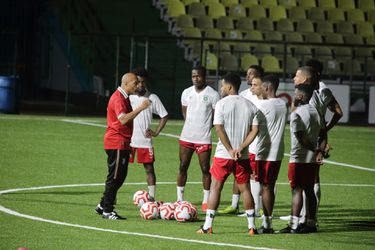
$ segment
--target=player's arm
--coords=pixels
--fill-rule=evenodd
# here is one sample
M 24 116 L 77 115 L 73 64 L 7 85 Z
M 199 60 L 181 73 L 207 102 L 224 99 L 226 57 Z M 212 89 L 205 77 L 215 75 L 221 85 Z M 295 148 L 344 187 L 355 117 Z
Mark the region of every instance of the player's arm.
M 187 106 L 182 105 L 181 107 L 182 111 L 183 119 L 186 120 L 186 118 Z
M 335 98 L 331 103 L 327 106 L 329 110 L 333 113 L 333 115 L 329 122 L 327 122 L 326 126 L 326 130 L 328 131 L 337 124 L 337 123 L 341 118 L 343 116 L 343 112 L 340 105 L 339 104 L 336 100 Z
M 312 151 L 315 152 L 316 150 L 316 145 L 313 144 L 315 143 L 312 143 L 305 132 L 306 131 L 296 131 L 298 132 L 294 132 L 294 134 L 296 137 L 298 141 L 301 145 L 307 149 Z
M 150 100 L 146 99 L 148 100 L 144 100 L 140 106 L 139 106 L 131 112 L 127 113 L 122 113 L 117 116 L 119 117 L 117 117 L 121 124 L 124 125 L 131 121 L 142 111 L 147 108 L 151 104 Z
M 155 131 L 151 130 L 152 129 L 147 130 L 146 135 L 148 137 L 157 137 L 165 126 L 167 122 L 168 118 L 168 115 L 167 115 L 163 117 L 159 120 L 159 122 L 158 126 Z
M 220 124 L 215 124 L 215 129 L 217 134 L 220 139 L 221 142 L 224 146 L 228 152 L 234 160 L 237 160 L 235 153 L 230 142 L 227 134 L 224 128 L 224 125 Z
M 257 125 L 252 125 L 249 133 L 242 144 L 240 146 L 238 150 L 239 153 L 245 148 L 249 146 L 255 138 L 257 135 L 259 131 L 259 126 Z M 240 154 L 239 157 L 241 156 Z

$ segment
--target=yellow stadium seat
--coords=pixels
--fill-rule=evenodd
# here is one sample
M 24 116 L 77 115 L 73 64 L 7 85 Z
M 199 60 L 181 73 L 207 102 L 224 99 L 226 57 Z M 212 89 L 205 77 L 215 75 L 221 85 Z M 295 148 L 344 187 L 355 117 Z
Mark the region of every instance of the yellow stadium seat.
M 238 55 L 248 54 L 250 51 L 250 44 L 246 43 L 235 43 L 233 46 L 233 54 Z
M 294 26 L 291 20 L 287 19 L 281 19 L 277 22 L 276 26 L 278 31 L 283 32 L 294 32 Z
M 274 26 L 273 21 L 268 18 L 260 18 L 257 22 L 257 30 L 264 31 L 272 31 L 274 30 Z
M 318 30 L 316 30 L 317 32 L 322 34 L 325 33 L 333 33 L 334 31 L 333 23 L 329 21 L 319 21 L 315 24 L 317 24 L 316 29 Z
M 375 9 L 371 9 L 373 10 L 368 10 L 367 12 L 368 20 L 369 22 L 375 25 Z
M 343 72 L 341 68 L 341 65 L 339 61 L 332 59 L 328 59 L 330 60 L 324 60 L 324 62 L 323 63 L 326 74 L 331 75 L 341 75 Z
M 221 0 L 221 2 L 225 7 L 229 7 L 233 5 L 237 5 L 239 4 L 239 0 Z
M 312 56 L 312 50 L 310 46 L 301 45 L 297 45 L 299 46 L 296 46 L 294 53 L 295 56 L 301 58 L 311 58 Z
M 259 61 L 257 57 L 253 55 L 249 54 L 246 54 L 241 57 L 241 70 L 243 71 L 247 71 L 250 66 L 253 65 L 259 65 Z
M 298 20 L 305 19 L 307 18 L 306 14 L 306 10 L 304 8 L 300 7 L 296 6 L 298 7 L 292 7 L 289 11 L 289 18 L 292 20 Z
M 194 23 L 192 17 L 189 15 L 181 15 L 176 18 L 176 26 L 179 28 L 190 28 L 194 27 Z
M 269 11 L 269 18 L 274 21 L 277 21 L 284 18 L 287 18 L 287 15 L 285 7 L 281 6 L 270 6 Z
M 222 39 L 223 37 L 221 30 L 217 29 L 208 29 L 204 31 L 204 34 L 205 38 Z
M 277 0 L 260 0 L 260 4 L 266 8 L 268 8 L 272 6 L 277 6 L 278 4 Z
M 350 35 L 345 35 L 345 43 L 348 44 L 360 45 L 364 44 L 363 37 L 360 35 L 352 34 L 348 34 Z
M 375 5 L 374 0 L 358 0 L 358 8 L 364 11 L 366 11 L 370 9 L 374 9 L 375 7 Z
M 231 52 L 230 44 L 226 42 L 222 42 L 218 43 L 218 42 L 214 44 L 213 49 L 215 53 L 219 55 L 220 58 L 221 56 L 226 54 L 230 54 Z
M 201 16 L 197 18 L 196 23 L 196 27 L 200 28 L 201 29 L 210 29 L 214 28 L 214 24 L 212 18 L 208 16 Z
M 245 36 L 245 40 L 262 41 L 263 41 L 263 37 L 262 33 L 258 30 L 251 30 L 253 31 L 246 32 Z
M 239 67 L 238 59 L 233 55 L 231 54 L 224 54 L 220 61 L 220 69 L 226 71 L 238 71 Z
M 297 59 L 293 57 L 287 57 L 287 59 L 286 63 L 284 61 L 284 64 L 286 64 L 284 67 L 285 67 L 287 73 L 292 74 L 294 74 L 300 66 L 300 64 L 298 60 L 299 59 Z
M 207 70 L 217 70 L 218 66 L 218 60 L 216 55 L 210 52 L 206 52 L 206 55 L 205 53 L 206 60 L 204 60 L 204 66 L 205 66 Z
M 263 56 L 261 61 L 261 65 L 264 69 L 265 72 L 278 73 L 282 72 L 279 62 L 277 58 L 271 55 L 266 55 L 264 56 Z
M 208 15 L 214 19 L 217 19 L 223 16 L 226 16 L 226 11 L 224 5 L 223 5 L 220 3 L 213 3 L 208 6 Z
M 285 36 L 285 40 L 288 42 L 300 42 L 302 43 L 304 41 L 301 33 L 297 32 L 289 32 L 291 33 L 286 33 Z
M 347 11 L 348 21 L 352 22 L 353 23 L 357 23 L 365 21 L 365 16 L 363 11 L 359 9 L 352 9 Z
M 315 57 L 320 59 L 323 60 L 329 60 L 333 58 L 332 54 L 332 50 L 328 47 L 324 47 L 318 46 L 319 47 L 315 47 L 314 50 Z
M 196 28 L 183 28 L 182 30 L 181 28 L 182 34 L 184 37 L 201 38 L 202 36 L 200 29 Z M 185 39 L 183 41 L 184 44 L 189 46 L 193 46 L 194 44 L 197 40 Z
M 338 0 L 338 7 L 343 10 L 346 10 L 355 9 L 355 4 L 354 0 Z
M 372 23 L 368 22 L 361 22 L 357 24 L 357 34 L 358 34 L 364 37 L 368 37 L 374 35 L 374 28 Z
M 246 8 L 248 8 L 254 5 L 259 5 L 259 4 L 258 0 L 241 0 L 241 5 Z
M 167 12 L 167 16 L 170 18 L 176 18 L 181 15 L 185 15 L 186 14 L 185 9 L 185 7 L 183 3 L 179 1 L 177 2 L 172 2 L 168 4 Z
M 332 8 L 336 8 L 336 5 L 335 0 L 320 0 L 318 1 L 319 3 L 319 7 L 321 8 L 328 9 Z
M 337 32 L 341 34 L 354 34 L 354 28 L 352 22 L 346 21 L 342 21 L 337 23 Z
M 342 35 L 335 33 L 331 33 L 326 35 L 325 36 L 325 42 L 327 43 L 340 44 L 344 44 L 344 40 Z
M 292 7 L 297 6 L 297 1 L 295 0 L 279 0 L 279 5 L 286 7 L 284 8 L 290 9 Z
M 200 61 L 204 58 L 204 54 L 208 51 L 209 51 L 209 46 L 208 44 L 204 42 L 202 48 L 202 45 L 200 41 L 197 41 L 193 43 L 192 42 L 191 47 L 192 47 L 190 51 L 189 58 L 190 60 L 194 60 L 199 59 Z
M 264 7 L 260 5 L 254 5 L 249 8 L 249 17 L 254 20 L 257 20 L 261 18 L 265 18 L 266 16 L 266 11 Z
M 240 30 L 242 32 L 246 32 L 254 29 L 253 19 L 247 17 L 243 17 L 238 20 L 237 23 L 236 29 Z
M 375 35 L 373 35 L 366 38 L 366 44 L 371 45 L 375 45 Z
M 314 32 L 314 28 L 313 24 L 310 20 L 306 19 L 302 19 L 297 21 L 297 27 L 296 31 L 303 33 L 312 32 Z
M 180 0 L 185 4 L 183 5 L 188 6 L 192 3 L 197 3 L 201 1 L 199 0 Z
M 265 41 L 284 41 L 283 36 L 280 32 L 276 31 L 271 31 L 273 32 L 266 32 L 264 38 L 265 36 Z
M 231 30 L 226 32 L 226 36 L 224 36 L 228 39 L 238 40 L 242 40 L 243 38 L 243 36 L 241 32 L 237 30 Z M 236 42 L 231 42 L 229 43 L 233 45 Z
M 207 14 L 206 11 L 205 6 L 201 3 L 197 3 L 193 2 L 195 3 L 191 3 L 189 7 L 189 14 L 194 17 L 205 16 Z
M 336 59 L 345 59 L 352 58 L 352 49 L 349 47 L 334 47 L 333 50 L 334 54 Z
M 338 8 L 334 8 L 336 9 L 329 9 L 327 12 L 328 16 L 328 20 L 336 22 L 341 21 L 345 21 L 346 19 L 345 20 L 345 15 L 343 10 Z
M 315 0 L 300 0 L 299 5 L 300 6 L 307 9 L 315 7 L 317 7 L 316 4 Z
M 223 16 L 219 18 L 218 18 L 216 26 L 217 28 L 222 30 L 224 31 L 229 30 L 233 30 L 234 28 L 234 24 L 232 18 L 227 16 Z
M 316 7 L 309 9 L 308 12 L 309 19 L 313 21 L 326 20 L 325 13 L 324 9 L 323 9 L 319 7 Z
M 220 3 L 220 0 L 201 0 L 201 3 L 207 6 L 211 4 Z
M 322 43 L 323 41 L 322 36 L 318 33 L 307 33 L 305 36 L 305 42 L 308 43 Z
M 291 47 L 289 46 L 286 47 L 286 51 L 285 50 L 285 46 L 283 45 L 277 45 L 275 46 L 274 47 L 274 53 L 275 57 L 280 58 L 278 59 L 283 59 L 284 57 L 285 51 L 287 57 L 290 57 L 292 54 Z
M 259 44 L 255 46 L 253 50 L 253 54 L 257 56 L 271 55 L 272 54 L 272 50 L 270 45 L 266 44 Z
M 229 16 L 233 18 L 233 19 L 237 19 L 241 18 L 246 17 L 246 10 L 242 5 L 238 4 L 236 5 L 234 5 L 230 6 L 229 11 Z

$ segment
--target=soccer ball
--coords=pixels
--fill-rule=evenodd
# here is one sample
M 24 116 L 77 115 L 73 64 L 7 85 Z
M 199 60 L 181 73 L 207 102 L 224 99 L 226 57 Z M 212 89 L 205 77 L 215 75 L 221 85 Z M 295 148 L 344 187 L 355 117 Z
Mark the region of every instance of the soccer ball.
M 159 207 L 160 217 L 161 219 L 166 220 L 170 220 L 174 218 L 174 211 L 175 209 L 174 204 L 170 203 L 164 203 Z
M 198 212 L 196 206 L 195 206 L 191 204 L 191 221 L 194 221 L 198 219 Z
M 180 222 L 184 222 L 191 221 L 192 217 L 192 211 L 191 207 L 188 202 L 181 202 L 175 209 L 174 214 L 174 218 L 175 216 L 176 221 Z
M 159 216 L 159 210 L 156 203 L 154 202 L 147 202 L 143 204 L 140 209 L 140 213 L 141 217 L 147 220 L 157 219 Z
M 151 198 L 148 192 L 143 190 L 138 190 L 140 191 L 136 191 L 133 196 L 133 204 L 138 205 L 136 206 L 140 207 L 145 203 L 150 201 L 151 199 Z

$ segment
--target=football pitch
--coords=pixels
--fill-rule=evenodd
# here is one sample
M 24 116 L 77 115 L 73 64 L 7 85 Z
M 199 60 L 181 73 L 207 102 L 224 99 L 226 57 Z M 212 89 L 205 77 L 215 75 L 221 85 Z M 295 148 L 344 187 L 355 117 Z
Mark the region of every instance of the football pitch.
M 0 115 L 0 249 L 16 249 L 22 247 L 35 249 L 242 249 L 375 249 L 375 127 L 336 126 L 329 134 L 329 142 L 332 146 L 331 156 L 321 168 L 321 181 L 322 199 L 318 214 L 319 233 L 304 235 L 247 235 L 247 222 L 245 218 L 232 215 L 216 215 L 213 227 L 214 235 L 198 235 L 194 232 L 203 224 L 204 214 L 199 210 L 199 221 L 187 223 L 160 220 L 146 221 L 139 216 L 139 209 L 132 204 L 132 195 L 138 190 L 147 188 L 143 166 L 130 163 L 128 175 L 124 185 L 118 193 L 116 210 L 128 219 L 124 221 L 112 221 L 103 219 L 94 213 L 94 209 L 101 196 L 106 175 L 106 157 L 103 147 L 103 137 L 105 129 L 105 118 L 10 115 Z M 155 153 L 155 168 L 157 179 L 156 199 L 168 202 L 174 202 L 176 198 L 176 187 L 175 182 L 179 164 L 177 139 L 182 127 L 182 121 L 170 120 L 160 136 L 154 139 Z M 278 180 L 274 214 L 273 229 L 278 230 L 286 226 L 286 222 L 278 219 L 279 216 L 288 215 L 290 211 L 291 195 L 287 177 L 287 164 L 289 157 L 285 155 Z M 201 174 L 196 155 L 194 156 L 189 170 L 188 183 L 185 190 L 185 198 L 200 208 L 202 196 Z M 221 197 L 221 208 L 230 204 L 233 177 L 229 177 Z M 290 148 L 289 126 L 285 133 L 286 154 Z M 261 227 L 261 219 L 256 219 L 257 226 Z M 213 132 L 215 143 L 218 136 Z

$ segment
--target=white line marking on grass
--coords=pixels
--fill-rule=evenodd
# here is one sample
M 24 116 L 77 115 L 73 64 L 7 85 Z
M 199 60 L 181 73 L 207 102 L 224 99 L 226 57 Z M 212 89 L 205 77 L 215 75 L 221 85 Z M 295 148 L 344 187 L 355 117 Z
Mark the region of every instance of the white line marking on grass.
M 69 223 L 47 219 L 20 213 L 0 205 L 0 211 L 15 216 L 32 220 L 36 221 L 45 222 L 53 224 L 72 227 L 90 230 L 121 234 L 152 238 L 184 242 L 201 244 L 218 246 L 227 247 L 231 247 L 247 249 L 252 249 L 271 250 L 276 248 L 270 248 L 253 246 L 218 242 L 198 240 L 182 238 L 150 234 L 134 232 L 114 230 L 83 225 Z M 35 190 L 55 188 L 72 187 L 96 186 L 103 185 L 95 183 L 93 184 L 78 184 L 62 185 L 58 185 L 39 187 L 21 188 L 5 190 L 0 191 L 0 195 L 2 194 L 28 190 Z M 146 183 L 129 183 L 129 185 L 133 184 L 137 185 Z M 175 182 L 172 183 L 175 184 Z
M 328 160 L 324 160 L 324 163 L 328 163 L 334 165 L 352 168 L 355 169 L 373 172 L 375 172 L 375 169 L 371 168 L 368 168 L 356 165 L 349 164 L 338 162 L 336 162 Z M 71 120 L 65 119 L 61 121 L 77 124 L 100 127 L 106 128 L 106 125 L 99 124 L 88 122 L 76 120 Z M 164 133 L 160 133 L 160 135 L 161 135 L 174 138 L 179 138 L 179 136 L 172 134 Z M 285 153 L 284 155 L 290 157 L 290 154 Z M 215 142 L 212 144 L 216 144 Z

